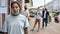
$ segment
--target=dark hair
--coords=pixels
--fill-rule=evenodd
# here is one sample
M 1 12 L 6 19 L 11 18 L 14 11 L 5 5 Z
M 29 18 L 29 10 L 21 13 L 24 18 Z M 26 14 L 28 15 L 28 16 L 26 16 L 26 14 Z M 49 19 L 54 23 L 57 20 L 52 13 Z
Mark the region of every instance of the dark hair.
M 15 1 L 14 0 L 11 4 L 11 8 L 12 8 L 14 3 L 16 3 L 19 7 L 21 11 L 21 6 L 19 2 Z
M 47 8 L 44 9 L 47 10 Z
M 24 9 L 27 10 L 27 5 L 26 6 L 25 4 Z

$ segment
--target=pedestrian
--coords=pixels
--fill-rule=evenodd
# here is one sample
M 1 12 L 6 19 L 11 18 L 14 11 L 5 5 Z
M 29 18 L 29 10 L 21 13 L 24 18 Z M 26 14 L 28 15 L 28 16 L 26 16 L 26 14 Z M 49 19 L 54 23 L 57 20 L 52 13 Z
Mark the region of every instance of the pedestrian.
M 6 18 L 4 23 L 3 30 L 4 34 L 28 34 L 28 29 L 29 23 L 27 18 L 23 15 L 22 15 L 19 13 L 21 9 L 20 10 L 21 6 L 20 8 L 20 3 L 19 3 L 16 1 L 15 1 L 11 3 L 11 15 L 10 15 Z
M 19 13 L 27 17 L 28 19 L 29 20 L 30 20 L 29 16 L 30 16 L 29 10 L 28 9 L 26 4 L 24 7 L 24 10 Z
M 38 23 L 38 27 L 37 32 L 39 32 L 40 27 L 41 17 L 41 13 L 39 8 L 38 6 L 36 14 L 36 18 L 35 23 L 32 30 L 30 31 L 34 31 L 34 29 Z
M 24 8 L 25 10 L 24 9 L 24 14 L 28 19 L 29 21 L 30 19 L 29 17 L 30 15 L 29 11 L 26 4 Z
M 58 18 L 59 13 L 56 9 L 56 15 L 55 13 L 54 21 L 57 23 L 59 23 L 59 16 Z
M 42 24 L 42 28 L 44 28 L 44 24 L 45 22 L 45 27 L 47 27 L 48 19 L 49 17 L 49 13 L 46 8 L 43 8 L 42 15 L 43 19 Z

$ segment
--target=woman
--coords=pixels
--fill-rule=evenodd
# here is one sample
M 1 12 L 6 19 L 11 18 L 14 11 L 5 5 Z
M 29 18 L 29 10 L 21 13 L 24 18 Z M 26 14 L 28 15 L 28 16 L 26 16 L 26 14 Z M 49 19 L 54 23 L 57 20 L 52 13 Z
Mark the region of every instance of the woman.
M 15 1 L 11 3 L 11 7 L 12 11 L 11 9 L 11 15 L 8 16 L 5 21 L 3 29 L 4 34 L 28 34 L 28 30 L 27 29 L 29 25 L 28 20 L 25 16 L 21 15 L 19 11 L 21 11 L 21 9 L 19 8 L 21 8 L 19 3 Z
M 36 14 L 36 18 L 35 23 L 32 30 L 30 31 L 34 31 L 34 29 L 38 23 L 38 27 L 37 32 L 39 32 L 40 27 L 41 17 L 41 13 L 39 9 L 39 8 L 38 6 Z

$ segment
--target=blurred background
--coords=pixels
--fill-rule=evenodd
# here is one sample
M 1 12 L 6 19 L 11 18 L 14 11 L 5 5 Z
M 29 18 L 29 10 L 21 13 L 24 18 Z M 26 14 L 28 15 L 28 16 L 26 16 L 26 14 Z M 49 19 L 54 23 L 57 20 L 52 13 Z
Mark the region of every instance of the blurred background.
M 11 14 L 11 8 L 10 6 L 12 1 L 13 2 L 13 1 L 18 1 L 20 4 L 22 8 L 22 11 L 24 11 L 24 6 L 27 5 L 27 8 L 28 8 L 30 15 L 30 19 L 32 20 L 32 19 L 34 19 L 34 17 L 37 9 L 37 7 L 40 7 L 40 9 L 42 13 L 42 10 L 44 7 L 47 8 L 52 19 L 51 19 L 51 21 L 54 21 L 54 15 L 57 11 L 59 14 L 58 16 L 59 16 L 59 21 L 60 21 L 60 0 L 0 0 L 0 32 L 2 32 L 2 28 L 4 23 L 4 21 L 7 16 L 6 16 Z M 57 29 L 54 30 L 54 31 L 57 30 L 58 34 L 60 34 L 59 32 L 60 32 L 60 29 L 58 30 L 59 27 L 58 26 L 60 26 L 60 22 L 59 25 L 56 26 Z M 56 24 L 55 23 L 53 27 L 55 27 Z M 29 21 L 32 22 L 32 21 Z M 32 24 L 32 23 L 29 23 Z M 33 28 L 31 27 L 31 28 Z M 34 21 L 33 22 L 34 22 Z M 53 25 L 53 24 L 52 24 Z M 57 33 L 56 34 L 57 34 Z

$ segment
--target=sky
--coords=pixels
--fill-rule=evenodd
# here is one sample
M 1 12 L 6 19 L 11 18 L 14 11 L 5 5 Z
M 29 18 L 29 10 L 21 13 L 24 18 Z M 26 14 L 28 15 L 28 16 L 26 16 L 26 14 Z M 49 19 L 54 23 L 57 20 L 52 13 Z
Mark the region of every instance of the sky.
M 44 0 L 33 0 L 33 7 L 40 7 L 38 6 L 44 5 Z M 53 1 L 51 0 L 45 0 L 45 4 L 48 4 L 46 3 Z

